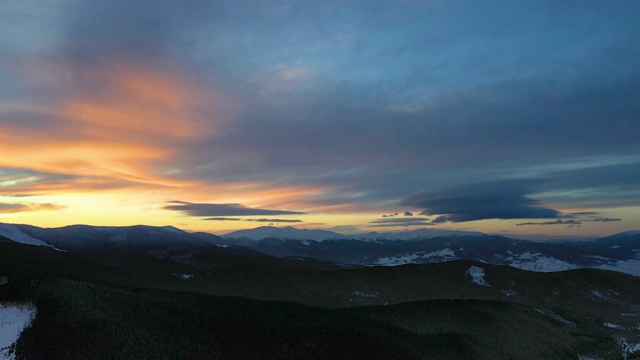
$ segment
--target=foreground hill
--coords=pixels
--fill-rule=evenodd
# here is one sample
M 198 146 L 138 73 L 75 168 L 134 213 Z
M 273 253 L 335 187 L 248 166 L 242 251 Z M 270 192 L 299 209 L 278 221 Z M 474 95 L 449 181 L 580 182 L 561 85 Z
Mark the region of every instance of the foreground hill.
M 49 352 L 72 358 L 100 358 L 108 343 L 118 350 L 112 358 L 140 358 L 140 354 L 152 354 L 151 358 L 194 358 L 207 352 L 223 358 L 265 358 L 309 358 L 316 354 L 321 358 L 388 358 L 390 354 L 398 354 L 397 358 L 539 358 L 562 359 L 596 355 L 610 360 L 622 356 L 621 343 L 640 344 L 640 279 L 620 273 L 589 269 L 552 273 L 539 273 L 469 261 L 389 267 L 346 268 L 308 259 L 281 259 L 260 255 L 247 256 L 223 252 L 201 253 L 185 259 L 159 258 L 145 252 L 130 252 L 127 247 L 100 253 L 61 252 L 50 248 L 19 244 L 7 239 L 0 239 L 0 275 L 8 276 L 10 281 L 0 289 L 0 299 L 25 298 L 36 302 L 39 312 L 30 334 L 25 334 L 18 349 L 30 359 Z M 240 296 L 249 300 L 212 298 L 211 296 Z M 85 338 L 69 337 L 77 332 L 87 334 Z M 366 343 L 376 343 L 371 349 L 360 350 Z M 315 306 L 310 308 L 281 301 Z
M 622 352 L 606 330 L 587 325 L 570 324 L 555 320 L 533 308 L 495 302 L 471 300 L 447 300 L 413 303 L 396 306 L 333 310 L 279 302 L 264 302 L 235 298 L 222 298 L 195 294 L 115 287 L 70 280 L 41 280 L 37 286 L 31 288 L 38 311 L 37 320 L 23 334 L 16 346 L 19 359 L 143 359 L 357 359 L 513 359 L 577 359 L 582 353 L 613 358 L 622 356 Z

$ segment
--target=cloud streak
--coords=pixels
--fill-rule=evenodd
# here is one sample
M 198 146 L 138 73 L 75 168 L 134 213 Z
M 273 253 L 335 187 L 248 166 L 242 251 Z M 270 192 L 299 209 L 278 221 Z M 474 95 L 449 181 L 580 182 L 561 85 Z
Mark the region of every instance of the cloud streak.
M 623 220 L 620 218 L 596 218 L 594 219 L 584 219 L 580 221 L 595 222 L 618 222 Z
M 303 222 L 302 220 L 294 219 L 274 219 L 263 218 L 259 219 L 246 219 L 245 221 L 261 222 L 278 223 L 299 223 Z
M 168 203 L 170 204 L 163 207 L 164 210 L 178 211 L 188 216 L 203 217 L 214 217 L 237 216 L 266 215 L 300 215 L 305 213 L 296 211 L 278 210 L 252 208 L 236 203 L 219 204 L 205 203 L 193 203 L 181 201 L 172 201 Z
M 543 222 L 531 222 L 521 223 L 515 224 L 518 226 L 541 225 L 541 226 L 552 225 L 580 225 L 582 221 L 570 220 L 563 220 L 559 219 L 555 221 Z
M 75 64 L 51 61 L 24 64 L 34 87 L 50 98 L 46 104 L 30 103 L 19 104 L 14 111 L 0 113 L 0 153 L 11 153 L 17 156 L 0 158 L 0 168 L 13 168 L 29 164 L 31 170 L 35 171 L 87 177 L 89 173 L 96 179 L 100 178 L 131 182 L 176 186 L 180 182 L 162 174 L 175 167 L 180 153 L 178 144 L 213 135 L 227 108 L 212 89 L 204 89 L 186 76 L 173 69 L 158 67 L 132 60 L 118 59 L 112 61 L 87 64 Z
M 60 205 L 48 203 L 39 204 L 25 203 L 0 203 L 0 214 L 14 214 L 19 213 L 40 212 L 44 211 L 48 212 L 52 212 L 64 209 L 66 207 Z
M 422 226 L 435 225 L 427 219 L 421 218 L 386 218 L 384 219 L 377 219 L 369 222 L 370 225 L 367 225 L 367 227 L 401 227 Z

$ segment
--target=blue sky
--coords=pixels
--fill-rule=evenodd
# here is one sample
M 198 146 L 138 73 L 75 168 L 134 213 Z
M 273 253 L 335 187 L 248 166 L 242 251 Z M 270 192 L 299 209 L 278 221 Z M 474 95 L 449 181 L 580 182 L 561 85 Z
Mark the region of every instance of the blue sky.
M 574 236 L 601 235 L 640 227 L 640 118 L 639 24 L 640 3 L 632 1 L 210 1 L 51 1 L 3 1 L 0 13 L 0 221 L 56 226 L 79 222 L 99 224 L 171 224 L 188 229 L 218 232 L 261 225 L 298 220 L 297 226 L 358 232 L 382 225 L 391 230 L 432 226 L 502 233 L 569 235 Z

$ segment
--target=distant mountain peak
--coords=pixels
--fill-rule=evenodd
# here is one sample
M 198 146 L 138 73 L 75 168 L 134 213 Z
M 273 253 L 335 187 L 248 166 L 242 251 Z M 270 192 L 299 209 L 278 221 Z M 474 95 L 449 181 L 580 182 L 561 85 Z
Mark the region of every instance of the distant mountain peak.
M 167 231 L 174 232 L 172 233 L 182 234 L 186 232 L 182 230 L 171 225 L 167 225 L 162 227 L 161 228 Z
M 241 230 L 228 233 L 222 236 L 226 238 L 249 238 L 256 241 L 266 238 L 279 238 L 284 239 L 307 240 L 322 241 L 328 239 L 343 239 L 348 237 L 345 235 L 325 230 L 303 229 L 298 229 L 291 226 L 281 227 L 282 228 L 271 226 L 262 226 L 253 229 Z

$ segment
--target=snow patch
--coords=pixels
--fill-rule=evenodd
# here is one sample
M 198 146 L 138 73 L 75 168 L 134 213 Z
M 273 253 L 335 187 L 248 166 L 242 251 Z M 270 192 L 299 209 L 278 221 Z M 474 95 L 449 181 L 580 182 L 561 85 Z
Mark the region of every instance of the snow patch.
M 348 298 L 350 304 L 351 303 L 366 305 L 372 304 L 380 301 L 381 300 L 385 300 L 383 296 L 382 296 L 377 292 L 357 291 L 353 291 L 351 294 L 352 298 Z M 388 301 L 385 301 L 384 305 L 388 305 Z
M 18 226 L 11 224 L 6 224 L 0 223 L 0 235 L 5 237 L 15 242 L 31 245 L 40 246 L 46 246 L 50 247 L 52 246 L 41 240 L 36 239 L 24 233 Z
M 598 261 L 607 263 L 613 261 L 612 259 L 603 256 L 597 255 L 585 255 L 582 257 L 587 258 L 592 258 L 597 260 Z
M 424 257 L 428 259 L 433 258 L 439 258 L 444 261 L 447 261 L 456 260 L 457 258 L 454 251 L 450 249 L 447 249 L 449 248 L 437 251 L 425 254 Z
M 607 264 L 600 265 L 595 268 L 606 270 L 609 270 L 621 272 L 636 276 L 640 276 L 640 259 L 636 259 L 632 260 L 621 260 Z
M 606 322 L 605 321 L 602 325 L 608 328 L 617 329 L 624 329 L 624 327 L 620 325 L 612 323 Z
M 508 290 L 502 290 L 502 291 L 506 296 L 511 297 L 516 295 L 517 294 L 514 290 L 510 289 L 506 289 Z
M 610 248 L 614 249 L 621 248 L 621 246 L 619 245 L 615 245 L 610 247 Z
M 188 274 L 174 273 L 171 275 L 177 276 L 184 279 L 188 280 L 194 277 L 194 275 Z
M 483 268 L 476 266 L 472 266 L 466 271 L 465 275 L 470 276 L 472 282 L 478 285 L 491 287 L 491 285 L 484 279 L 485 273 Z
M 609 296 L 606 295 L 599 291 L 595 290 L 591 290 L 590 292 L 595 296 L 601 299 L 609 301 L 613 301 L 615 299 L 613 299 Z
M 12 347 L 19 337 L 23 330 L 29 326 L 35 318 L 36 314 L 36 308 L 33 304 L 11 305 L 0 304 L 0 360 L 11 359 L 11 360 L 15 359 L 15 354 L 13 351 Z
M 229 248 L 230 246 L 226 244 L 217 244 L 216 246 L 220 248 Z
M 508 265 L 523 270 L 538 272 L 553 272 L 577 269 L 576 265 L 551 257 L 545 256 L 540 253 L 525 252 L 517 255 L 512 255 L 505 259 Z
M 371 298 L 377 298 L 380 296 L 376 293 L 367 292 L 361 291 L 355 291 L 350 295 L 357 296 Z
M 539 313 L 550 317 L 557 321 L 558 321 L 566 325 L 572 326 L 576 326 L 577 325 L 573 322 L 564 318 L 557 314 L 549 310 L 541 308 L 536 308 L 535 311 Z
M 418 253 L 408 254 L 399 255 L 395 257 L 386 257 L 380 258 L 376 260 L 375 265 L 390 266 L 395 266 L 415 263 L 417 259 L 422 257 L 422 255 Z
M 428 253 L 423 252 L 407 253 L 390 257 L 383 257 L 376 260 L 375 265 L 392 266 L 420 263 L 427 263 L 444 262 L 457 260 L 454 250 L 448 248 Z
M 621 347 L 624 355 L 624 359 L 626 360 L 629 354 L 635 353 L 636 352 L 640 352 L 640 343 L 636 343 L 636 344 L 632 343 L 628 343 L 627 339 L 623 337 L 621 337 L 617 339 L 617 344 Z

